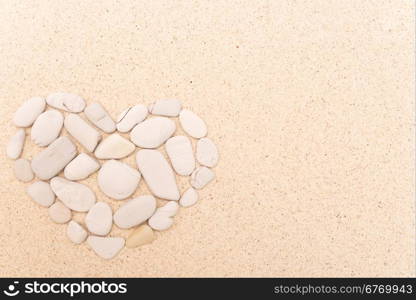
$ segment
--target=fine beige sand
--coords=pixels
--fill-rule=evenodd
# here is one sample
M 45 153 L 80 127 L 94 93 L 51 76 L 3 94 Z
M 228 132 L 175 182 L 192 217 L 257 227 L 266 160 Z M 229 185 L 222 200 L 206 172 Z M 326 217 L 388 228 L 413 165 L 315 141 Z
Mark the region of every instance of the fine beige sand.
M 415 276 L 414 50 L 414 21 L 415 7 L 413 1 L 190 1 L 9 1 L 0 3 L 0 140 L 3 150 L 0 159 L 2 179 L 0 189 L 0 276 L 267 276 Z M 9 138 L 16 130 L 11 123 L 13 113 L 26 98 L 39 95 L 45 96 L 54 91 L 67 91 L 80 94 L 89 102 L 100 101 L 115 118 L 126 106 L 138 103 L 149 104 L 158 98 L 175 97 L 204 118 L 209 127 L 209 136 L 219 145 L 221 160 L 216 169 L 217 179 L 200 193 L 200 202 L 193 207 L 180 210 L 171 229 L 158 235 L 154 243 L 135 249 L 125 249 L 112 261 L 101 260 L 86 244 L 78 246 L 72 244 L 65 235 L 66 226 L 51 223 L 46 210 L 33 203 L 25 193 L 26 184 L 14 180 L 11 161 L 6 158 L 4 148 Z M 40 149 L 27 143 L 23 156 L 30 158 Z M 99 199 L 118 206 L 95 188 Z M 112 235 L 126 236 L 130 233 L 113 228 Z M 142 181 L 136 195 L 148 192 Z M 96 179 L 95 175 L 84 182 L 93 187 Z M 181 180 L 181 191 L 186 187 L 186 180 Z M 74 219 L 83 220 L 79 213 Z

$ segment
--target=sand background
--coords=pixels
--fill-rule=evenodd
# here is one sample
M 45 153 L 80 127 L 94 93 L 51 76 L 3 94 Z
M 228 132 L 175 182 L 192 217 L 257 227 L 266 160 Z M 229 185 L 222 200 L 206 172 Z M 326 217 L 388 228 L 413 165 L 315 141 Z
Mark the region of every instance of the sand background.
M 26 98 L 58 91 L 68 91 L 80 94 L 90 103 L 100 101 L 114 117 L 129 105 L 140 103 L 149 104 L 158 98 L 174 97 L 182 100 L 184 106 L 198 113 L 208 123 L 209 135 L 219 146 L 221 159 L 215 170 L 217 179 L 200 193 L 201 200 L 195 207 L 180 210 L 171 229 L 158 235 L 155 243 L 136 249 L 124 249 L 114 260 L 106 261 L 96 256 L 87 245 L 75 246 L 66 239 L 64 225 L 53 224 L 48 218 L 47 210 L 36 205 L 25 194 L 26 185 L 13 178 L 12 161 L 0 156 L 2 179 L 0 190 L 0 276 L 363 276 L 415 276 L 414 127 L 414 1 L 57 1 L 0 1 L 0 142 L 3 148 L 16 129 L 11 124 L 12 114 Z M 31 158 L 39 149 L 28 145 L 23 156 Z M 137 195 L 146 192 L 145 183 L 141 182 Z M 129 233 L 114 229 L 112 234 L 125 236 Z M 99 200 L 109 201 L 101 192 L 97 191 Z M 90 186 L 96 180 L 94 176 L 86 181 Z M 181 179 L 181 190 L 186 182 Z

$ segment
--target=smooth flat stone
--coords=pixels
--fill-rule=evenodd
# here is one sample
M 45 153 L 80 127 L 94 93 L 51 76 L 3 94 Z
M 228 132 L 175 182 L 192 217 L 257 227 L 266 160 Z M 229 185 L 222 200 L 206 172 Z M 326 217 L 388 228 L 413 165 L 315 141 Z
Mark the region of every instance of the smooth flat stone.
M 125 241 L 123 238 L 119 237 L 104 237 L 90 236 L 87 238 L 87 242 L 97 255 L 105 259 L 110 259 L 112 258 L 124 247 Z
M 64 171 L 64 175 L 66 179 L 75 181 L 84 179 L 86 178 L 98 170 L 101 166 L 98 161 L 93 158 L 85 153 L 81 153 L 76 157 L 65 167 Z
M 136 161 L 139 169 L 149 188 L 154 195 L 160 198 L 170 200 L 179 200 L 180 194 L 177 185 L 175 176 L 170 165 L 160 152 L 156 150 L 149 150 L 145 149 L 139 151 L 136 156 Z
M 185 136 L 174 136 L 167 140 L 165 147 L 168 155 L 173 167 L 177 174 L 181 175 L 186 176 L 190 175 L 195 168 L 195 160 L 194 156 L 191 142 L 189 138 Z
M 115 131 L 116 127 L 115 123 L 112 119 L 108 113 L 101 104 L 97 103 L 92 103 L 86 107 L 84 112 L 89 121 L 90 121 L 97 127 L 107 133 L 111 133 Z
M 25 130 L 23 129 L 19 129 L 10 139 L 7 146 L 6 151 L 7 156 L 12 159 L 16 159 L 19 158 L 22 152 L 25 140 L 26 135 L 25 134 Z
M 20 127 L 28 127 L 32 125 L 35 121 L 38 116 L 45 110 L 46 104 L 44 99 L 40 97 L 33 97 L 24 102 L 18 109 L 15 113 L 13 117 L 13 122 L 15 126 Z
M 113 217 L 111 207 L 107 203 L 103 202 L 97 202 L 91 208 L 87 214 L 85 218 L 85 222 L 88 229 L 92 234 L 103 236 L 108 234 L 111 230 Z
M 148 110 L 146 106 L 141 104 L 139 104 L 132 107 L 130 107 L 123 111 L 118 117 L 116 126 L 118 131 L 124 133 L 128 132 L 136 125 L 144 121 L 148 114 Z
M 196 189 L 201 189 L 204 187 L 215 178 L 215 176 L 214 172 L 210 169 L 206 167 L 199 167 L 192 173 L 190 181 L 191 185 Z
M 95 203 L 96 199 L 95 195 L 91 189 L 85 185 L 67 180 L 61 177 L 54 177 L 50 182 L 51 187 L 53 191 L 57 196 L 66 206 L 72 210 L 79 212 L 87 212 Z
M 67 235 L 70 240 L 74 243 L 76 244 L 80 244 L 83 242 L 84 242 L 88 235 L 87 231 L 79 224 L 76 222 L 72 220 L 68 223 L 67 228 Z
M 165 230 L 169 228 L 173 225 L 173 217 L 177 214 L 179 207 L 178 203 L 174 201 L 169 201 L 168 203 L 161 207 L 156 210 L 156 211 L 151 218 L 150 218 L 148 222 L 149 226 L 155 230 L 161 231 Z
M 130 200 L 124 204 L 115 212 L 114 217 L 114 223 L 120 228 L 127 229 L 133 227 L 142 223 L 152 216 L 152 215 L 156 209 L 156 200 L 153 196 L 149 195 L 145 195 Z
M 162 145 L 168 138 L 172 136 L 176 129 L 175 123 L 171 120 L 167 118 L 163 117 L 156 117 L 154 118 L 148 119 L 140 123 L 134 127 L 130 134 L 130 138 L 133 143 L 142 148 L 156 148 Z
M 77 95 L 69 93 L 57 92 L 59 93 L 54 93 L 49 95 L 46 99 L 47 104 L 52 107 L 63 110 L 69 112 L 78 113 L 83 111 L 85 107 L 85 103 L 84 99 Z
M 15 161 L 14 166 L 14 171 L 15 177 L 19 180 L 23 182 L 27 182 L 31 181 L 34 177 L 33 171 L 32 171 L 30 163 L 31 162 L 26 159 L 20 158 Z
M 32 160 L 31 165 L 32 169 L 38 178 L 42 180 L 47 180 L 57 175 L 77 154 L 77 150 L 75 146 L 68 137 L 62 136 L 57 139 L 53 142 L 45 149 L 34 156 Z
M 31 198 L 34 201 L 40 205 L 44 207 L 48 207 L 52 205 L 54 203 L 55 199 L 55 195 L 52 190 L 49 184 L 49 183 L 42 181 L 36 181 L 27 187 L 27 193 Z
M 48 213 L 50 217 L 55 223 L 62 224 L 66 223 L 71 220 L 72 215 L 70 209 L 68 208 L 63 204 L 59 201 L 57 201 L 48 208 Z
M 64 126 L 71 136 L 73 136 L 88 152 L 93 152 L 101 138 L 101 134 L 78 115 L 74 114 L 70 114 L 66 116 L 64 122 Z
M 118 159 L 123 158 L 131 154 L 135 149 L 135 145 L 128 140 L 116 133 L 114 133 L 103 140 L 97 147 L 94 153 L 97 158 L 102 159 Z
M 198 200 L 198 193 L 195 189 L 191 187 L 192 188 L 188 188 L 183 194 L 180 200 L 179 199 L 179 204 L 184 207 L 189 207 L 195 204 Z
M 154 115 L 159 115 L 163 116 L 174 117 L 178 116 L 181 110 L 182 106 L 180 101 L 176 99 L 162 99 L 158 100 L 149 106 L 149 112 Z
M 197 142 L 196 151 L 196 156 L 198 161 L 201 165 L 209 167 L 213 167 L 217 164 L 219 155 L 218 150 L 215 144 L 208 138 L 202 138 Z
M 134 230 L 129 236 L 126 241 L 126 247 L 130 248 L 134 248 L 142 245 L 152 243 L 155 239 L 155 235 L 153 231 L 148 225 L 144 224 Z
M 201 138 L 207 135 L 207 127 L 205 123 L 201 118 L 191 111 L 187 110 L 188 109 L 183 109 L 180 113 L 179 118 L 180 124 L 184 131 L 192 137 L 197 138 Z
M 31 132 L 31 139 L 36 145 L 41 146 L 47 146 L 57 138 L 62 128 L 64 119 L 63 114 L 56 110 L 48 110 L 39 115 L 32 127 Z
M 109 197 L 114 199 L 119 200 L 125 199 L 134 193 L 138 186 L 141 176 L 139 172 L 128 165 L 124 163 L 114 160 L 109 160 L 103 164 L 100 170 L 99 170 L 97 179 L 98 185 L 102 192 Z

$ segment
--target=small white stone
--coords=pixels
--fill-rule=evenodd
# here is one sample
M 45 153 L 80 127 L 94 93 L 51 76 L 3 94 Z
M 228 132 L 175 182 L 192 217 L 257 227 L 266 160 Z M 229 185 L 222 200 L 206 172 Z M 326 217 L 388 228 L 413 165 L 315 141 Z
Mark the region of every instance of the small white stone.
M 128 165 L 124 163 L 114 160 L 109 160 L 103 164 L 101 168 L 98 173 L 97 179 L 98 185 L 102 192 L 109 197 L 117 200 L 121 200 L 126 198 L 133 194 L 137 188 L 140 180 L 141 176 L 139 172 Z
M 156 101 L 156 102 L 149 106 L 149 111 L 151 114 L 165 116 L 171 117 L 175 117 L 179 115 L 179 113 L 181 110 L 182 106 L 180 101 L 176 99 L 161 99 Z
M 66 116 L 64 123 L 65 129 L 89 152 L 93 152 L 101 138 L 101 134 L 95 129 L 91 126 L 78 115 L 74 114 L 70 114 Z
M 30 162 L 26 159 L 20 158 L 15 161 L 14 167 L 14 171 L 15 177 L 19 180 L 23 182 L 27 182 L 31 181 L 34 177 L 34 175 L 30 165 Z
M 34 156 L 31 165 L 32 169 L 38 178 L 42 180 L 47 180 L 57 175 L 77 154 L 77 150 L 75 146 L 68 137 L 62 136 L 57 139 L 53 142 L 45 149 Z
M 197 142 L 196 151 L 196 155 L 198 162 L 202 165 L 209 167 L 213 167 L 217 164 L 218 160 L 218 152 L 217 148 L 213 142 L 208 138 L 202 138 Z
M 111 230 L 112 224 L 112 209 L 107 203 L 103 202 L 98 202 L 93 206 L 91 208 L 85 218 L 85 222 L 88 229 L 92 234 L 103 236 L 108 234 Z
M 83 242 L 84 242 L 88 235 L 87 231 L 79 224 L 76 222 L 72 220 L 68 223 L 67 228 L 67 235 L 70 240 L 74 243 L 76 244 L 80 244 Z
M 170 165 L 160 152 L 156 150 L 149 150 L 145 149 L 139 151 L 136 156 L 136 160 L 139 170 L 142 174 L 149 188 L 154 195 L 160 198 L 170 200 L 179 200 L 180 194 L 176 183 L 176 179 L 172 169 Z
M 116 126 L 118 131 L 124 133 L 130 131 L 134 126 L 143 121 L 144 121 L 148 114 L 148 112 L 147 107 L 141 104 L 138 104 L 123 111 L 118 117 Z
M 97 147 L 94 153 L 97 158 L 102 159 L 118 159 L 123 158 L 131 154 L 135 149 L 135 145 L 128 140 L 116 133 L 114 133 L 103 140 Z
M 32 199 L 34 201 L 40 205 L 45 207 L 49 207 L 50 206 L 54 203 L 55 199 L 55 195 L 52 190 L 49 184 L 49 183 L 42 181 L 36 181 L 27 187 L 27 193 Z
M 204 121 L 198 116 L 194 113 L 186 109 L 184 109 L 180 112 L 179 119 L 180 123 L 184 131 L 191 136 L 195 138 L 201 138 L 207 135 L 207 127 Z
M 8 157 L 12 159 L 16 159 L 19 158 L 22 152 L 25 140 L 26 134 L 25 136 L 25 131 L 24 129 L 20 129 L 11 137 L 7 146 L 6 153 Z
M 31 139 L 36 145 L 41 146 L 47 146 L 52 142 L 58 137 L 63 125 L 63 121 L 64 119 L 63 114 L 56 110 L 48 110 L 39 115 L 35 122 L 34 122 L 33 126 L 31 130 Z
M 191 187 L 184 192 L 180 200 L 179 199 L 179 204 L 184 207 L 189 207 L 195 204 L 198 200 L 198 195 L 197 191 L 193 188 Z
M 196 189 L 201 189 L 204 187 L 215 178 L 215 176 L 214 172 L 210 169 L 206 167 L 199 167 L 192 173 L 190 182 L 192 186 Z
M 140 224 L 150 218 L 154 212 L 156 208 L 156 200 L 153 196 L 149 195 L 145 195 L 130 200 L 124 204 L 115 212 L 114 217 L 114 223 L 120 228 L 127 229 L 135 226 Z
M 78 113 L 83 111 L 85 107 L 85 103 L 84 99 L 77 95 L 69 93 L 57 92 L 59 93 L 54 93 L 49 95 L 46 99 L 47 104 L 51 106 L 52 107 L 63 110 L 69 112 Z
M 156 230 L 160 231 L 165 230 L 172 226 L 173 222 L 173 218 L 177 213 L 179 206 L 176 201 L 169 201 L 168 203 L 161 207 L 157 209 L 153 216 L 149 219 L 148 223 L 150 227 Z
M 189 138 L 185 136 L 175 136 L 169 139 L 168 139 L 165 145 L 167 153 L 174 169 L 179 175 L 187 176 L 190 175 L 195 168 L 195 160 L 194 156 L 191 142 Z
M 66 206 L 72 210 L 79 212 L 87 212 L 95 203 L 96 199 L 95 195 L 91 189 L 85 185 L 67 180 L 61 177 L 54 177 L 50 182 L 51 187 L 53 191 L 57 196 Z
M 45 110 L 46 104 L 44 99 L 40 97 L 33 97 L 24 102 L 15 113 L 13 119 L 13 123 L 18 127 L 27 127 L 31 126 L 39 115 Z
M 175 123 L 171 120 L 167 118 L 163 117 L 155 117 L 142 122 L 135 126 L 130 135 L 130 139 L 138 146 L 142 148 L 156 148 L 162 145 L 168 138 L 172 136 L 176 129 Z
M 69 180 L 81 180 L 86 178 L 95 172 L 100 168 L 100 164 L 95 159 L 84 153 L 80 153 L 77 157 L 72 160 L 64 169 L 64 176 Z
M 112 258 L 124 247 L 125 241 L 123 238 L 119 237 L 105 237 L 89 236 L 87 240 L 87 242 L 92 249 L 93 249 L 96 254 L 105 259 L 110 259 Z
M 71 211 L 63 204 L 59 201 L 57 201 L 49 207 L 48 212 L 51 219 L 56 223 L 61 224 L 66 223 L 71 220 Z
M 108 113 L 101 104 L 97 103 L 92 103 L 86 107 L 84 112 L 86 116 L 94 125 L 102 130 L 107 133 L 111 133 L 115 131 L 116 127 L 115 123 L 112 119 Z

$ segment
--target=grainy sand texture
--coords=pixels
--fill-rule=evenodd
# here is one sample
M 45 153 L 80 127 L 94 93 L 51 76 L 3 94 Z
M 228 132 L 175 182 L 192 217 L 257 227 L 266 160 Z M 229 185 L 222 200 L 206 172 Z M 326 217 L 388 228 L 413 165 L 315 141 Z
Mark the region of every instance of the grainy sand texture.
M 415 276 L 415 215 L 414 98 L 415 6 L 413 1 L 380 0 L 376 1 L 248 1 L 106 1 L 9 1 L 0 1 L 0 143 L 3 150 L 0 160 L 2 179 L 0 185 L 0 276 L 127 276 L 131 277 L 184 276 L 257 276 Z M 206 121 L 211 139 L 218 145 L 221 157 L 215 170 L 217 178 L 200 193 L 201 201 L 191 208 L 181 209 L 172 228 L 157 235 L 154 243 L 135 249 L 124 249 L 111 261 L 100 259 L 85 243 L 78 246 L 71 243 L 65 235 L 66 226 L 54 224 L 47 215 L 47 210 L 35 204 L 25 193 L 26 186 L 13 177 L 13 162 L 5 157 L 5 145 L 16 129 L 11 123 L 13 113 L 26 98 L 46 95 L 56 91 L 79 93 L 89 103 L 100 102 L 114 118 L 128 106 L 138 103 L 149 104 L 160 98 L 177 98 Z M 111 201 L 96 188 L 96 174 L 83 182 L 95 190 L 99 199 L 108 202 L 116 208 L 119 202 Z M 30 159 L 40 148 L 33 146 L 28 138 L 23 156 Z M 110 235 L 126 237 L 130 231 L 122 231 L 114 227 Z M 148 192 L 143 180 L 135 196 Z M 188 186 L 187 180 L 181 180 L 181 192 Z M 134 157 L 124 161 L 134 166 Z M 81 221 L 84 216 L 78 213 L 74 218 Z

